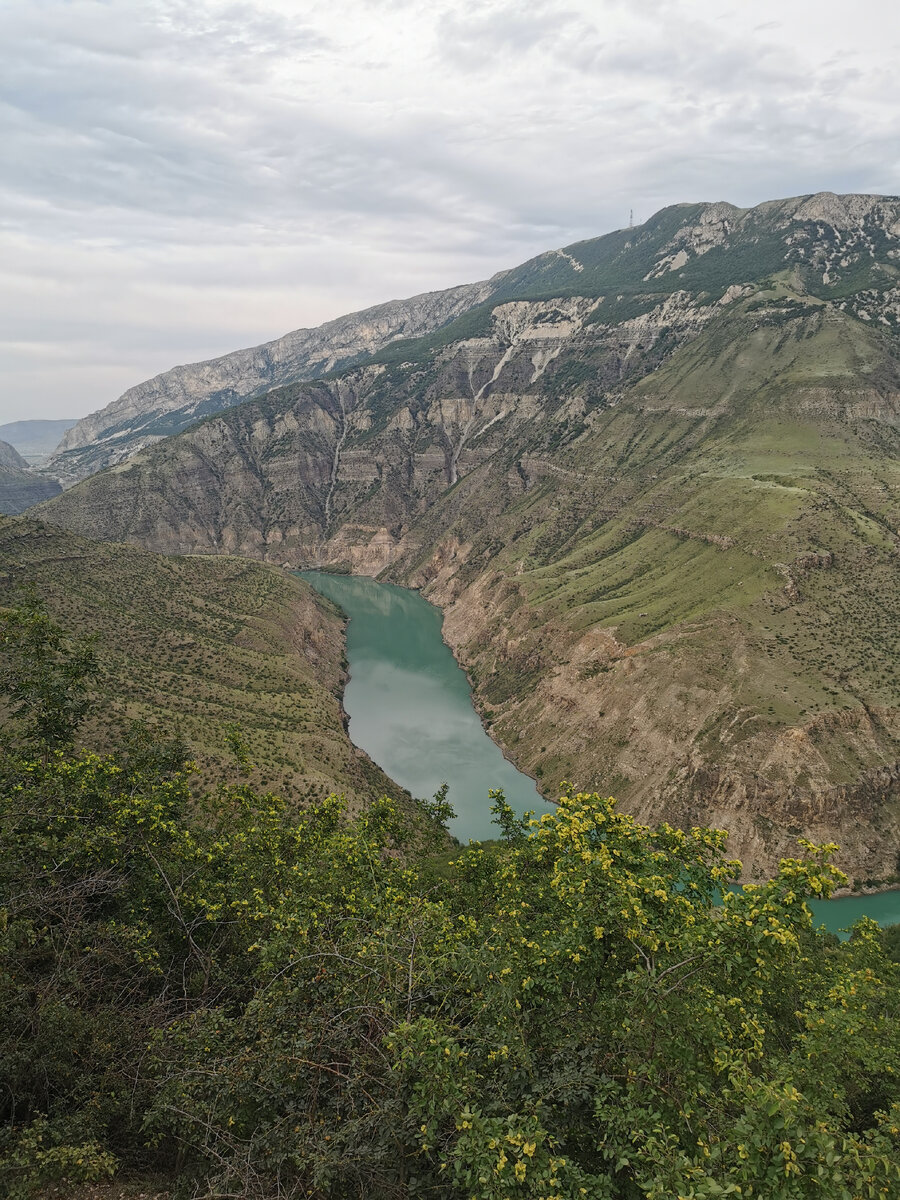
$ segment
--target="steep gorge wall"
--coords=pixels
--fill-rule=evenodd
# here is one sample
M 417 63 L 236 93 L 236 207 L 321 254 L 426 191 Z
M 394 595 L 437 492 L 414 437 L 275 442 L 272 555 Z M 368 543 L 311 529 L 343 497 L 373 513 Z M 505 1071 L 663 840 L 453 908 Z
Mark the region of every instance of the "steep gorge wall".
M 664 822 L 687 828 L 705 823 L 729 830 L 729 853 L 745 865 L 745 881 L 766 877 L 781 858 L 796 856 L 800 835 L 818 843 L 838 842 L 838 864 L 857 882 L 891 879 L 900 869 L 900 706 L 846 708 L 787 726 L 765 723 L 742 697 L 743 686 L 762 665 L 759 652 L 734 620 L 718 613 L 702 625 L 675 628 L 632 645 L 618 640 L 615 627 L 575 631 L 559 620 L 535 618 L 509 578 L 488 570 L 461 588 L 457 573 L 470 547 L 443 546 L 409 581 L 445 611 L 444 636 L 473 680 L 476 703 L 505 752 L 522 769 L 537 776 L 549 797 L 562 779 L 617 797 L 626 809 L 648 824 Z
M 292 566 L 326 565 L 421 587 L 446 613 L 446 636 L 473 679 L 478 706 L 501 744 L 552 793 L 561 777 L 617 796 L 644 820 L 722 824 L 752 876 L 794 850 L 798 834 L 841 842 L 844 869 L 861 880 L 891 875 L 900 843 L 898 697 L 872 664 L 898 661 L 897 564 L 897 371 L 886 339 L 853 315 L 777 282 L 770 288 L 729 287 L 715 300 L 675 288 L 611 319 L 605 297 L 573 296 L 498 304 L 487 328 L 407 361 L 373 363 L 321 383 L 292 385 L 216 417 L 74 488 L 46 508 L 47 518 L 80 532 L 177 553 L 236 553 Z M 840 661 L 826 662 L 817 647 L 826 622 Z

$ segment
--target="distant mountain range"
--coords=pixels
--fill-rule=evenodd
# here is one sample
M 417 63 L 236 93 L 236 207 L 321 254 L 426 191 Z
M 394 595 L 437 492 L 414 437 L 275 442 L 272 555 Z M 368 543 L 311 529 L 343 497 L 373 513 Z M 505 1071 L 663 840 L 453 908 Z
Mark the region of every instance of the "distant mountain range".
M 469 671 L 482 714 L 516 763 L 539 777 L 550 796 L 562 777 L 616 796 L 643 819 L 724 826 L 752 878 L 792 851 L 798 834 L 842 843 L 842 864 L 857 880 L 887 880 L 900 871 L 900 198 L 821 194 L 740 209 L 724 203 L 673 205 L 639 226 L 544 254 L 487 282 L 392 304 L 149 381 L 70 430 L 50 467 L 66 483 L 113 463 L 43 506 L 36 515 L 90 537 L 128 541 L 170 553 L 235 553 L 291 565 L 317 564 L 374 574 L 419 587 L 446 610 L 445 635 Z
M 36 475 L 14 447 L 5 441 L 0 441 L 0 514 L 15 515 L 34 505 L 59 493 L 62 489 L 56 481 Z
M 77 418 L 49 420 L 22 420 L 0 425 L 0 438 L 13 446 L 24 459 L 29 461 L 42 460 L 48 456 L 55 450 L 64 434 L 77 423 Z

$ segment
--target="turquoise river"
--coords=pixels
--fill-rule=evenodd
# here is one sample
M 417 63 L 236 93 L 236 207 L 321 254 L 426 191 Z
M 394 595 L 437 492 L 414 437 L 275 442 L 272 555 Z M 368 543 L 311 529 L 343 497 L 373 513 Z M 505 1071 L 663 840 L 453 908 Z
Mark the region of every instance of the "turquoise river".
M 415 795 L 428 798 L 446 781 L 449 785 L 449 799 L 457 813 L 450 830 L 462 841 L 494 837 L 498 831 L 491 821 L 489 788 L 500 788 L 516 811 L 534 810 L 538 815 L 553 808 L 538 793 L 533 781 L 513 767 L 486 733 L 472 704 L 469 682 L 441 637 L 442 613 L 413 591 L 361 577 L 303 570 L 301 576 L 344 611 L 348 617 L 347 648 L 350 676 L 344 698 L 351 738 L 396 781 Z M 836 933 L 865 915 L 885 924 L 900 922 L 900 890 L 869 896 L 856 896 L 811 904 L 817 920 Z

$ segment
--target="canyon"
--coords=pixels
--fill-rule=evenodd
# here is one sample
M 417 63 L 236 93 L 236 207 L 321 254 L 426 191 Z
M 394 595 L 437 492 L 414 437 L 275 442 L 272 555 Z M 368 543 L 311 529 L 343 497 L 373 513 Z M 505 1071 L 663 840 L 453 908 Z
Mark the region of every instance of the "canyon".
M 725 827 L 748 880 L 763 877 L 804 838 L 841 843 L 838 862 L 857 883 L 888 881 L 900 871 L 900 644 L 900 362 L 900 199 L 824 194 L 740 209 L 724 204 L 673 206 L 640 226 L 542 255 L 483 284 L 433 295 L 406 313 L 386 305 L 382 324 L 359 313 L 344 330 L 311 331 L 279 381 L 255 351 L 168 373 L 72 429 L 49 467 L 64 484 L 107 464 L 34 511 L 42 520 L 91 538 L 129 542 L 165 554 L 237 554 L 291 568 L 315 566 L 370 575 L 418 588 L 445 611 L 444 635 L 469 673 L 481 717 L 513 760 L 551 796 L 562 779 L 615 796 L 643 821 Z

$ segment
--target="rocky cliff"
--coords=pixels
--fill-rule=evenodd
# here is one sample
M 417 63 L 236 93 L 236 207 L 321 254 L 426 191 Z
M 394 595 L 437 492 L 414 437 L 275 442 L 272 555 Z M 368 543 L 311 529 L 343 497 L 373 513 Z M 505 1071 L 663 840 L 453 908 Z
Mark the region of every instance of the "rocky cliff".
M 446 609 L 446 635 L 471 674 L 482 715 L 512 756 L 552 793 L 561 777 L 617 795 L 642 818 L 725 825 L 749 875 L 766 871 L 804 835 L 841 842 L 844 868 L 861 881 L 895 874 L 900 846 L 900 643 L 900 372 L 897 337 L 900 200 L 820 195 L 743 211 L 724 205 L 679 206 L 634 229 L 546 255 L 503 277 L 490 297 L 432 335 L 387 346 L 368 362 L 320 382 L 293 384 L 220 414 L 79 485 L 44 507 L 45 518 L 92 536 L 128 540 L 166 552 L 237 553 L 292 565 L 324 564 L 388 577 L 421 588 Z
M 882 295 L 897 259 L 900 202 L 896 198 L 822 193 L 740 209 L 725 203 L 678 205 L 663 210 L 641 226 L 548 252 L 487 281 L 394 301 L 206 362 L 178 367 L 128 390 L 122 397 L 78 422 L 64 437 L 48 465 L 46 474 L 66 485 L 126 458 L 138 450 L 197 421 L 281 384 L 316 378 L 363 359 L 392 344 L 464 324 L 484 326 L 490 307 L 503 300 L 574 296 L 605 300 L 601 316 L 615 320 L 644 291 L 647 305 L 657 296 L 681 290 L 718 299 L 730 287 L 791 267 L 808 292 L 848 300 L 862 319 L 900 323 L 900 291 L 887 302 Z
M 65 433 L 47 467 L 48 474 L 67 484 L 121 461 L 143 447 L 183 429 L 208 414 L 218 412 L 280 384 L 317 377 L 373 353 L 396 339 L 415 337 L 433 331 L 488 297 L 500 281 L 495 279 L 380 305 L 330 322 L 313 329 L 301 329 L 257 347 L 240 350 L 210 361 L 177 367 L 130 389 L 103 409 L 84 418 Z

